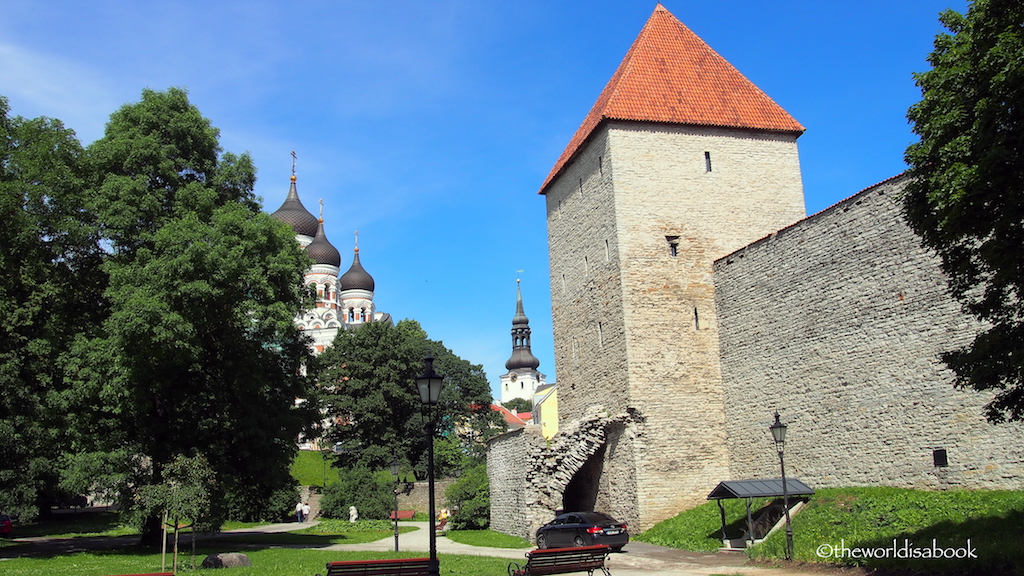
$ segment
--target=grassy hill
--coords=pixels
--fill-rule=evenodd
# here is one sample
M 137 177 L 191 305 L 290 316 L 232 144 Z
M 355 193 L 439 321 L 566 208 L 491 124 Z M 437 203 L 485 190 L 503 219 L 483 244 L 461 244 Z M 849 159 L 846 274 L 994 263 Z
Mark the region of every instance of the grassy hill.
M 1024 571 L 1024 554 L 1021 546 L 1024 527 L 1024 491 L 948 491 L 936 492 L 878 487 L 863 488 L 819 489 L 799 514 L 793 517 L 794 559 L 799 562 L 826 563 L 932 572 L 965 572 Z M 710 502 L 652 527 L 634 539 L 656 544 L 691 550 L 714 550 L 720 546 L 721 522 L 717 504 Z M 784 558 L 786 534 L 780 530 L 747 552 L 752 558 L 768 560 Z M 727 533 L 734 538 L 743 532 L 745 525 L 745 500 L 726 501 Z M 759 510 L 768 500 L 755 500 L 751 510 Z
M 300 450 L 291 466 L 291 474 L 301 485 L 312 486 L 323 486 L 325 477 L 325 460 L 322 452 L 318 451 Z M 327 454 L 326 482 L 328 486 L 338 481 L 338 471 L 330 465 L 333 460 L 333 454 Z

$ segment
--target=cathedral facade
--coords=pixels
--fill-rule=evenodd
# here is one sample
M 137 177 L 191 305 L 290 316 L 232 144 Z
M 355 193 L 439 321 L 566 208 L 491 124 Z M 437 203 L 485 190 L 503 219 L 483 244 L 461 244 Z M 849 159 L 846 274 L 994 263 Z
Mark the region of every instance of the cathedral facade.
M 318 218 L 308 211 L 300 200 L 297 189 L 297 176 L 293 173 L 290 178 L 290 187 L 285 202 L 271 216 L 291 226 L 296 235 L 296 239 L 314 262 L 304 276 L 304 282 L 316 296 L 314 308 L 299 313 L 295 318 L 296 325 L 312 338 L 313 353 L 319 354 L 332 343 L 339 330 L 357 327 L 365 322 L 378 321 L 390 321 L 390 315 L 377 311 L 373 301 L 375 282 L 371 275 L 363 268 L 359 258 L 358 235 L 351 265 L 347 271 L 339 277 L 342 260 L 340 252 L 327 240 L 322 215 Z

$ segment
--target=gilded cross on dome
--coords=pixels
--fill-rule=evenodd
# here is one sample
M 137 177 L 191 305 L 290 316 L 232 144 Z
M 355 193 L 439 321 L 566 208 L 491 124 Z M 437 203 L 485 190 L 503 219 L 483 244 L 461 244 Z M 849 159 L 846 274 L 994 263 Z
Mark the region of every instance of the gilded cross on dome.
M 297 155 L 295 151 L 292 151 L 291 154 L 293 160 L 292 161 L 292 175 L 294 176 L 296 172 L 296 165 Z
M 319 217 L 322 222 L 323 219 L 323 208 L 324 202 L 322 198 L 318 201 L 320 207 L 319 210 Z

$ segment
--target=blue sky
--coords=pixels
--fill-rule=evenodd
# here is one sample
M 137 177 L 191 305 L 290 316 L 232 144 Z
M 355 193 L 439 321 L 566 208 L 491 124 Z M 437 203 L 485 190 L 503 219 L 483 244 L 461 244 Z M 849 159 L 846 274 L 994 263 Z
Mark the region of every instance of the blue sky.
M 194 104 L 219 128 L 225 150 L 251 153 L 259 170 L 256 189 L 268 211 L 276 210 L 286 197 L 292 150 L 297 151 L 299 196 L 312 212 L 322 197 L 327 236 L 343 254 L 343 271 L 350 265 L 354 231 L 359 229 L 361 262 L 376 281 L 375 303 L 398 319 L 411 317 L 466 360 L 483 365 L 494 388 L 511 352 L 510 330 L 518 275 L 533 333 L 533 350 L 550 382 L 554 379 L 544 202 L 537 190 L 655 7 L 655 1 L 367 1 L 75 2 L 6 0 L 0 26 L 0 93 L 9 99 L 13 114 L 61 118 L 86 144 L 100 137 L 109 114 L 126 102 L 138 101 L 142 88 L 186 87 Z M 808 214 L 813 213 L 903 170 L 903 150 L 914 138 L 905 119 L 906 109 L 920 98 L 911 73 L 925 70 L 942 9 L 966 10 L 965 1 L 935 0 L 824 2 L 819 0 L 686 2 L 666 0 L 662 4 L 807 128 L 799 143 Z

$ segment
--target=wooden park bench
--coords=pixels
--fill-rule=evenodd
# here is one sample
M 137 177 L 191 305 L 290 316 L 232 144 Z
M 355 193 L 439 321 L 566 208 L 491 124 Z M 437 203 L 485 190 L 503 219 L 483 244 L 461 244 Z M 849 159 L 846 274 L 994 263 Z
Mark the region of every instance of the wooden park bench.
M 347 561 L 330 562 L 326 564 L 327 571 L 325 576 L 427 576 L 430 562 L 430 558 L 408 558 L 404 559 L 382 560 Z
M 398 520 L 408 520 L 413 518 L 415 514 L 415 510 L 398 510 L 397 513 Z M 395 511 L 392 511 L 389 516 L 389 520 L 395 520 Z
M 605 564 L 606 559 L 610 552 L 610 547 L 606 545 L 592 546 L 569 548 L 539 549 L 526 553 L 527 561 L 525 565 L 510 563 L 508 567 L 508 576 L 538 576 L 587 571 L 590 576 L 599 568 L 605 576 L 612 576 Z

